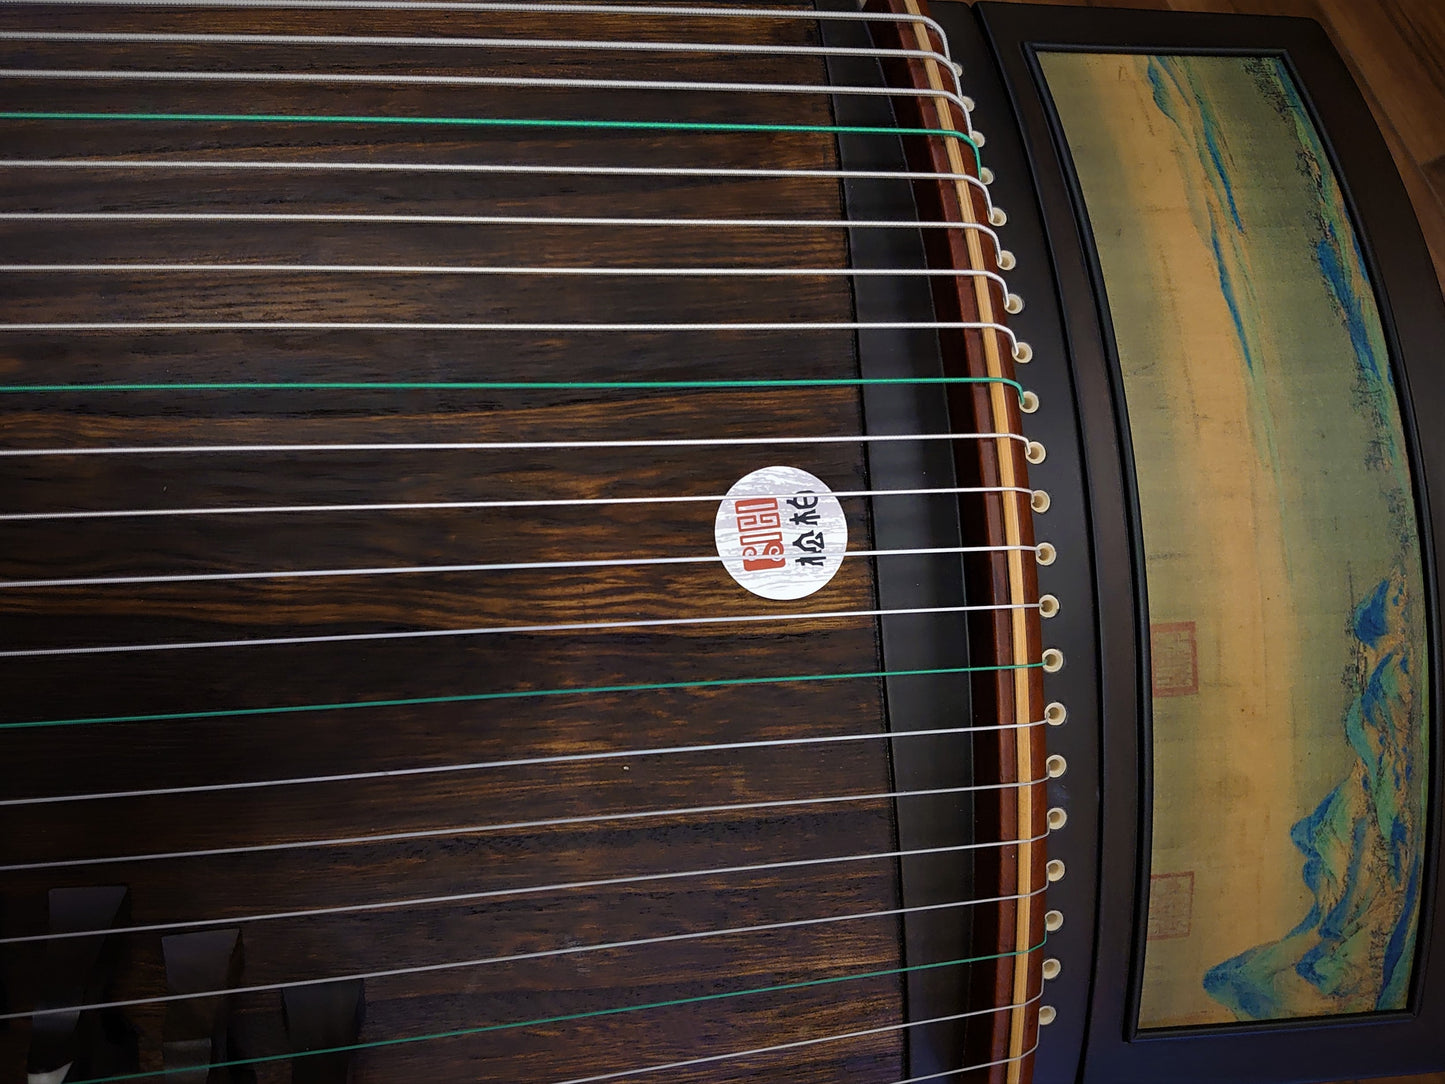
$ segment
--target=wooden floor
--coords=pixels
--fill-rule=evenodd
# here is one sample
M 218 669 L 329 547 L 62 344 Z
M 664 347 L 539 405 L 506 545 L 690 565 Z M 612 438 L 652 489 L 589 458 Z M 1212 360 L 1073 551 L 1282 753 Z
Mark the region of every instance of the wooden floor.
M 1389 145 L 1433 255 L 1438 279 L 1445 284 L 1445 3 L 1440 0 L 1038 0 L 1082 6 L 1148 8 L 1312 17 L 1325 27 L 1357 80 Z
M 1027 2 L 1067 3 L 1076 6 L 1143 8 L 1312 17 L 1326 28 L 1358 83 L 1393 154 L 1434 259 L 1437 276 L 1445 289 L 1445 0 L 1023 0 Z M 1416 1077 L 1371 1080 L 1369 1084 L 1445 1084 L 1445 1071 Z M 1340 1084 L 1368 1084 L 1348 1080 Z

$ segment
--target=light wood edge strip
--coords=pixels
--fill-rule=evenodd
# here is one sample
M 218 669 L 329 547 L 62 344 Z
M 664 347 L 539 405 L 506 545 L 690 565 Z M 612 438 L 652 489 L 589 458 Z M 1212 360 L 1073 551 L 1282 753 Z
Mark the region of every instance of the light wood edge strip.
M 1034 847 L 1040 844 L 1025 843 L 1019 846 L 1016 923 L 1014 937 L 1013 1004 L 1029 1005 L 1028 983 L 1033 913 L 1038 904 L 1033 895 Z M 1022 1007 L 1011 1011 L 1007 1074 L 1008 1084 L 1018 1084 L 1023 1080 L 1024 1057 L 1030 1045 L 1027 1033 L 1028 1010 Z M 1015 722 L 1028 722 L 1042 707 L 1032 703 L 1032 671 L 1022 668 L 1014 671 Z M 1012 612 L 1012 663 L 1021 667 L 1035 661 L 1029 657 L 1028 611 L 1021 609 Z M 1011 365 L 1006 369 L 1000 347 L 1002 337 L 996 330 L 982 334 L 988 376 L 1012 377 Z M 1009 427 L 1008 385 L 993 383 L 989 391 L 995 432 L 1006 432 Z M 1010 601 L 1026 601 L 1022 551 L 1015 549 L 1007 552 Z M 1017 486 L 1016 451 L 1008 440 L 996 441 L 1001 486 Z M 973 288 L 981 322 L 1004 321 L 1003 313 L 997 313 L 986 280 L 974 279 Z M 1021 787 L 1016 789 L 1018 822 L 1022 838 L 1023 827 L 1035 824 L 1035 787 Z M 1003 501 L 1006 545 L 1021 546 L 1020 501 Z M 1017 779 L 1034 779 L 1039 767 L 1033 763 L 1033 747 L 1030 741 L 1015 741 Z M 957 198 L 965 221 L 978 222 L 973 196 L 967 184 L 956 180 Z M 961 139 L 944 140 L 952 172 L 967 172 Z M 983 248 L 976 230 L 965 230 L 971 265 L 985 267 Z M 946 97 L 935 98 L 935 108 L 944 127 L 957 131 L 952 105 Z M 946 85 L 935 60 L 925 60 L 931 90 L 943 91 Z M 920 48 L 933 48 L 924 25 L 915 21 L 908 26 Z M 925 13 L 919 0 L 903 0 L 908 14 L 922 17 Z

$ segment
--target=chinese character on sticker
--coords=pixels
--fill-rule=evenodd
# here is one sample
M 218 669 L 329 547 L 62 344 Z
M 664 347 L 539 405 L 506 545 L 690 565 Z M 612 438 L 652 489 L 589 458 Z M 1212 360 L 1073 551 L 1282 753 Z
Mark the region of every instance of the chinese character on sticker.
M 783 601 L 803 598 L 828 585 L 841 565 L 848 545 L 848 524 L 838 499 L 822 480 L 798 468 L 776 465 L 756 469 L 739 479 L 719 502 L 713 522 L 714 542 L 726 573 L 745 590 L 765 599 Z
M 793 546 L 808 553 L 819 554 L 824 551 L 826 544 L 825 537 L 822 532 L 814 530 L 802 533 L 792 542 Z

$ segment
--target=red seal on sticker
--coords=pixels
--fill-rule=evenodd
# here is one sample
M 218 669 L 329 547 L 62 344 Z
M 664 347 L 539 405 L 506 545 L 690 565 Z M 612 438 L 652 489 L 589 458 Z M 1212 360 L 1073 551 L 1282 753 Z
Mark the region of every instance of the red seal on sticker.
M 840 503 L 824 483 L 806 471 L 786 466 L 771 466 L 750 473 L 734 484 L 720 505 L 715 522 L 715 542 L 726 569 L 741 586 L 760 597 L 777 600 L 799 599 L 818 591 L 832 579 L 842 562 L 847 546 L 847 525 Z

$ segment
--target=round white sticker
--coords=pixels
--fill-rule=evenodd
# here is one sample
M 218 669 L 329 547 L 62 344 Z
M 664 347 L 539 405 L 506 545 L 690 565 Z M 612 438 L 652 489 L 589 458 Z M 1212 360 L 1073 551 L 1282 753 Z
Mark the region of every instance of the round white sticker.
M 842 562 L 847 546 L 847 526 L 842 507 L 823 482 L 803 470 L 786 466 L 769 466 L 746 475 L 733 485 L 718 509 L 715 524 L 715 545 L 727 571 L 745 590 L 772 600 L 796 600 L 818 591 L 832 579 Z

